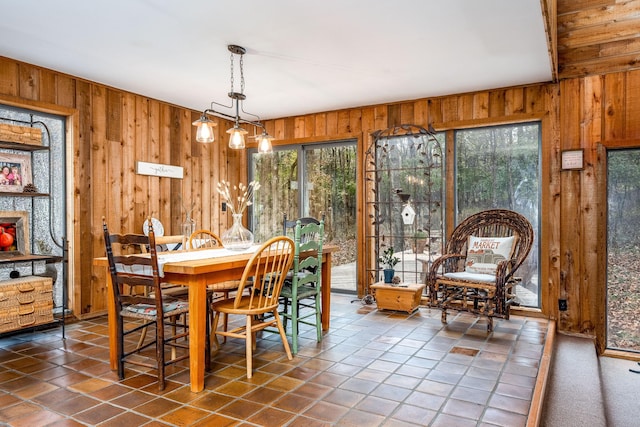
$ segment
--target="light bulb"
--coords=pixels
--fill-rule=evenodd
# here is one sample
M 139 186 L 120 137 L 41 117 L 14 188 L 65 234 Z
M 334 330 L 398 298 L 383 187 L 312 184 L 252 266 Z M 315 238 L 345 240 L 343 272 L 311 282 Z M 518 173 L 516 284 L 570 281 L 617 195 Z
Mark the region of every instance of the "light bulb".
M 230 134 L 229 147 L 233 149 L 241 149 L 245 148 L 245 139 L 244 135 L 247 134 L 247 131 L 237 126 L 226 131 Z
M 196 141 L 203 143 L 210 143 L 214 142 L 215 138 L 213 128 L 217 124 L 210 120 L 203 114 L 200 118 L 192 123 L 193 125 L 197 126 L 196 135 Z
M 263 134 L 258 137 L 258 151 L 261 153 L 271 153 L 272 151 L 272 146 L 271 141 L 273 138 L 264 132 Z

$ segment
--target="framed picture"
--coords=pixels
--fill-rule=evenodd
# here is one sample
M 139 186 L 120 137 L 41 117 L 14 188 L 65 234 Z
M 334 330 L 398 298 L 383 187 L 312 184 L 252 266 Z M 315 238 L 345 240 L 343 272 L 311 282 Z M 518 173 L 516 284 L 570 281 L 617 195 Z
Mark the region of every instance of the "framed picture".
M 24 186 L 32 183 L 31 166 L 31 156 L 27 153 L 0 153 L 0 192 L 23 192 Z
M 563 150 L 561 153 L 561 170 L 580 170 L 584 169 L 584 149 L 575 149 L 573 150 Z
M 0 259 L 4 259 L 19 255 L 30 255 L 29 211 L 0 211 Z

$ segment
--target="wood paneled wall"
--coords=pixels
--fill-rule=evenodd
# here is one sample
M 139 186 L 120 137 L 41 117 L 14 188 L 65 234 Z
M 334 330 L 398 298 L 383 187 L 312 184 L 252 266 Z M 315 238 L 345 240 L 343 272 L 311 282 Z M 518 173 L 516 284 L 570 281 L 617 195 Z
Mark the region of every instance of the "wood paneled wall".
M 74 144 L 68 147 L 71 159 L 67 174 L 72 187 L 68 205 L 69 225 L 74 237 L 70 244 L 72 279 L 70 286 L 72 301 L 71 307 L 76 315 L 101 312 L 106 308 L 105 270 L 92 267 L 92 258 L 105 255 L 101 223 L 104 215 L 111 231 L 141 231 L 144 219 L 148 216 L 158 217 L 164 225 L 166 234 L 179 234 L 184 215 L 183 204 L 190 208 L 192 201 L 197 207 L 193 214 L 198 226 L 218 231 L 225 228 L 229 219 L 221 211 L 215 185 L 220 179 L 240 180 L 247 172 L 238 166 L 245 163 L 244 153 L 228 152 L 226 144 L 202 144 L 195 142 L 195 129 L 191 123 L 200 116 L 197 112 L 6 58 L 0 57 L 0 103 L 21 106 L 68 117 L 68 139 Z M 136 160 L 184 167 L 184 179 L 159 178 L 135 174 Z M 216 130 L 222 133 L 227 126 L 222 122 Z
M 640 34 L 637 30 L 640 26 L 640 0 L 557 0 L 557 31 L 559 75 L 561 79 L 624 71 L 637 67 L 640 62 Z
M 557 319 L 560 330 L 602 336 L 604 328 L 605 251 L 606 205 L 603 196 L 604 146 L 640 146 L 640 121 L 634 119 L 640 109 L 640 70 L 603 75 L 562 80 L 559 84 L 542 84 L 372 106 L 271 120 L 266 123 L 267 128 L 278 140 L 278 144 L 301 143 L 357 138 L 361 155 L 368 145 L 371 131 L 402 123 L 431 124 L 438 130 L 535 120 L 542 120 L 542 130 L 541 290 L 543 297 L 543 315 Z M 194 142 L 194 130 L 190 123 L 198 116 L 196 112 L 5 58 L 0 58 L 0 101 L 70 116 L 73 166 L 69 177 L 73 183 L 71 219 L 75 236 L 72 261 L 74 310 L 77 315 L 102 312 L 105 302 L 104 272 L 92 267 L 92 257 L 105 255 L 101 234 L 101 218 L 104 214 L 112 230 L 139 230 L 146 215 L 156 216 L 164 222 L 168 232 L 177 233 L 183 217 L 180 196 L 197 203 L 197 224 L 219 231 L 227 221 L 220 211 L 214 185 L 222 178 L 241 180 L 246 176 L 247 157 L 242 153 L 228 151 L 225 144 L 202 145 Z M 185 167 L 185 179 L 179 180 L 135 175 L 135 160 L 174 164 Z M 585 150 L 585 169 L 581 171 L 560 171 L 559 162 L 560 150 L 581 147 Z M 556 310 L 559 297 L 568 299 L 569 309 L 561 314 Z M 358 213 L 363 216 L 361 200 Z

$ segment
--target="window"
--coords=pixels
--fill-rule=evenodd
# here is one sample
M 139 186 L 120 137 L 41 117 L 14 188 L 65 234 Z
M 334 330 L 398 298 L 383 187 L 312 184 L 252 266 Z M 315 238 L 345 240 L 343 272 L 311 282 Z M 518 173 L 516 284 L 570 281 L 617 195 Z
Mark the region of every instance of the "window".
M 608 207 L 607 222 L 607 348 L 629 351 L 640 352 L 640 318 L 637 314 L 640 310 L 640 285 L 637 278 L 640 274 L 640 232 L 637 225 L 640 217 L 640 149 L 625 149 L 623 150 L 610 150 L 607 154 L 607 189 Z
M 251 179 L 260 181 L 261 189 L 255 193 L 250 220 L 256 241 L 264 241 L 283 232 L 283 215 L 286 213 L 288 219 L 310 216 L 325 219 L 325 244 L 338 245 L 341 249 L 333 255 L 332 272 L 332 289 L 352 292 L 356 292 L 356 202 L 357 198 L 356 171 L 356 141 L 340 142 L 278 147 L 270 154 L 250 153 Z
M 456 218 L 458 222 L 472 214 L 486 209 L 501 208 L 514 210 L 524 215 L 532 224 L 535 234 L 534 246 L 527 260 L 518 271 L 518 276 L 522 277 L 522 281 L 517 288 L 518 302 L 523 306 L 540 307 L 540 297 L 538 284 L 539 270 L 539 243 L 540 161 L 540 122 L 462 130 L 455 131 Z

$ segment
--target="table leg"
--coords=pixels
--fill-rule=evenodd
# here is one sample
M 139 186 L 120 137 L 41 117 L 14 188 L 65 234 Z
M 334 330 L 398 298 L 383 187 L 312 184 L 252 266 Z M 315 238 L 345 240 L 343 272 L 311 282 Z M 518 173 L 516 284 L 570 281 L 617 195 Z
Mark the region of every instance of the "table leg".
M 206 281 L 200 277 L 194 276 L 192 281 L 189 282 L 189 322 L 190 379 L 192 392 L 199 392 L 204 389 L 205 353 L 206 327 L 206 301 Z
M 323 254 L 322 273 L 322 287 L 321 291 L 322 297 L 322 310 L 321 315 L 322 329 L 325 331 L 329 330 L 330 324 L 330 306 L 331 284 L 331 273 L 332 253 L 328 252 Z
M 116 370 L 118 367 L 117 344 L 117 324 L 115 302 L 114 294 L 113 294 L 111 274 L 107 274 L 107 306 L 108 322 L 109 344 L 109 358 L 111 370 Z

